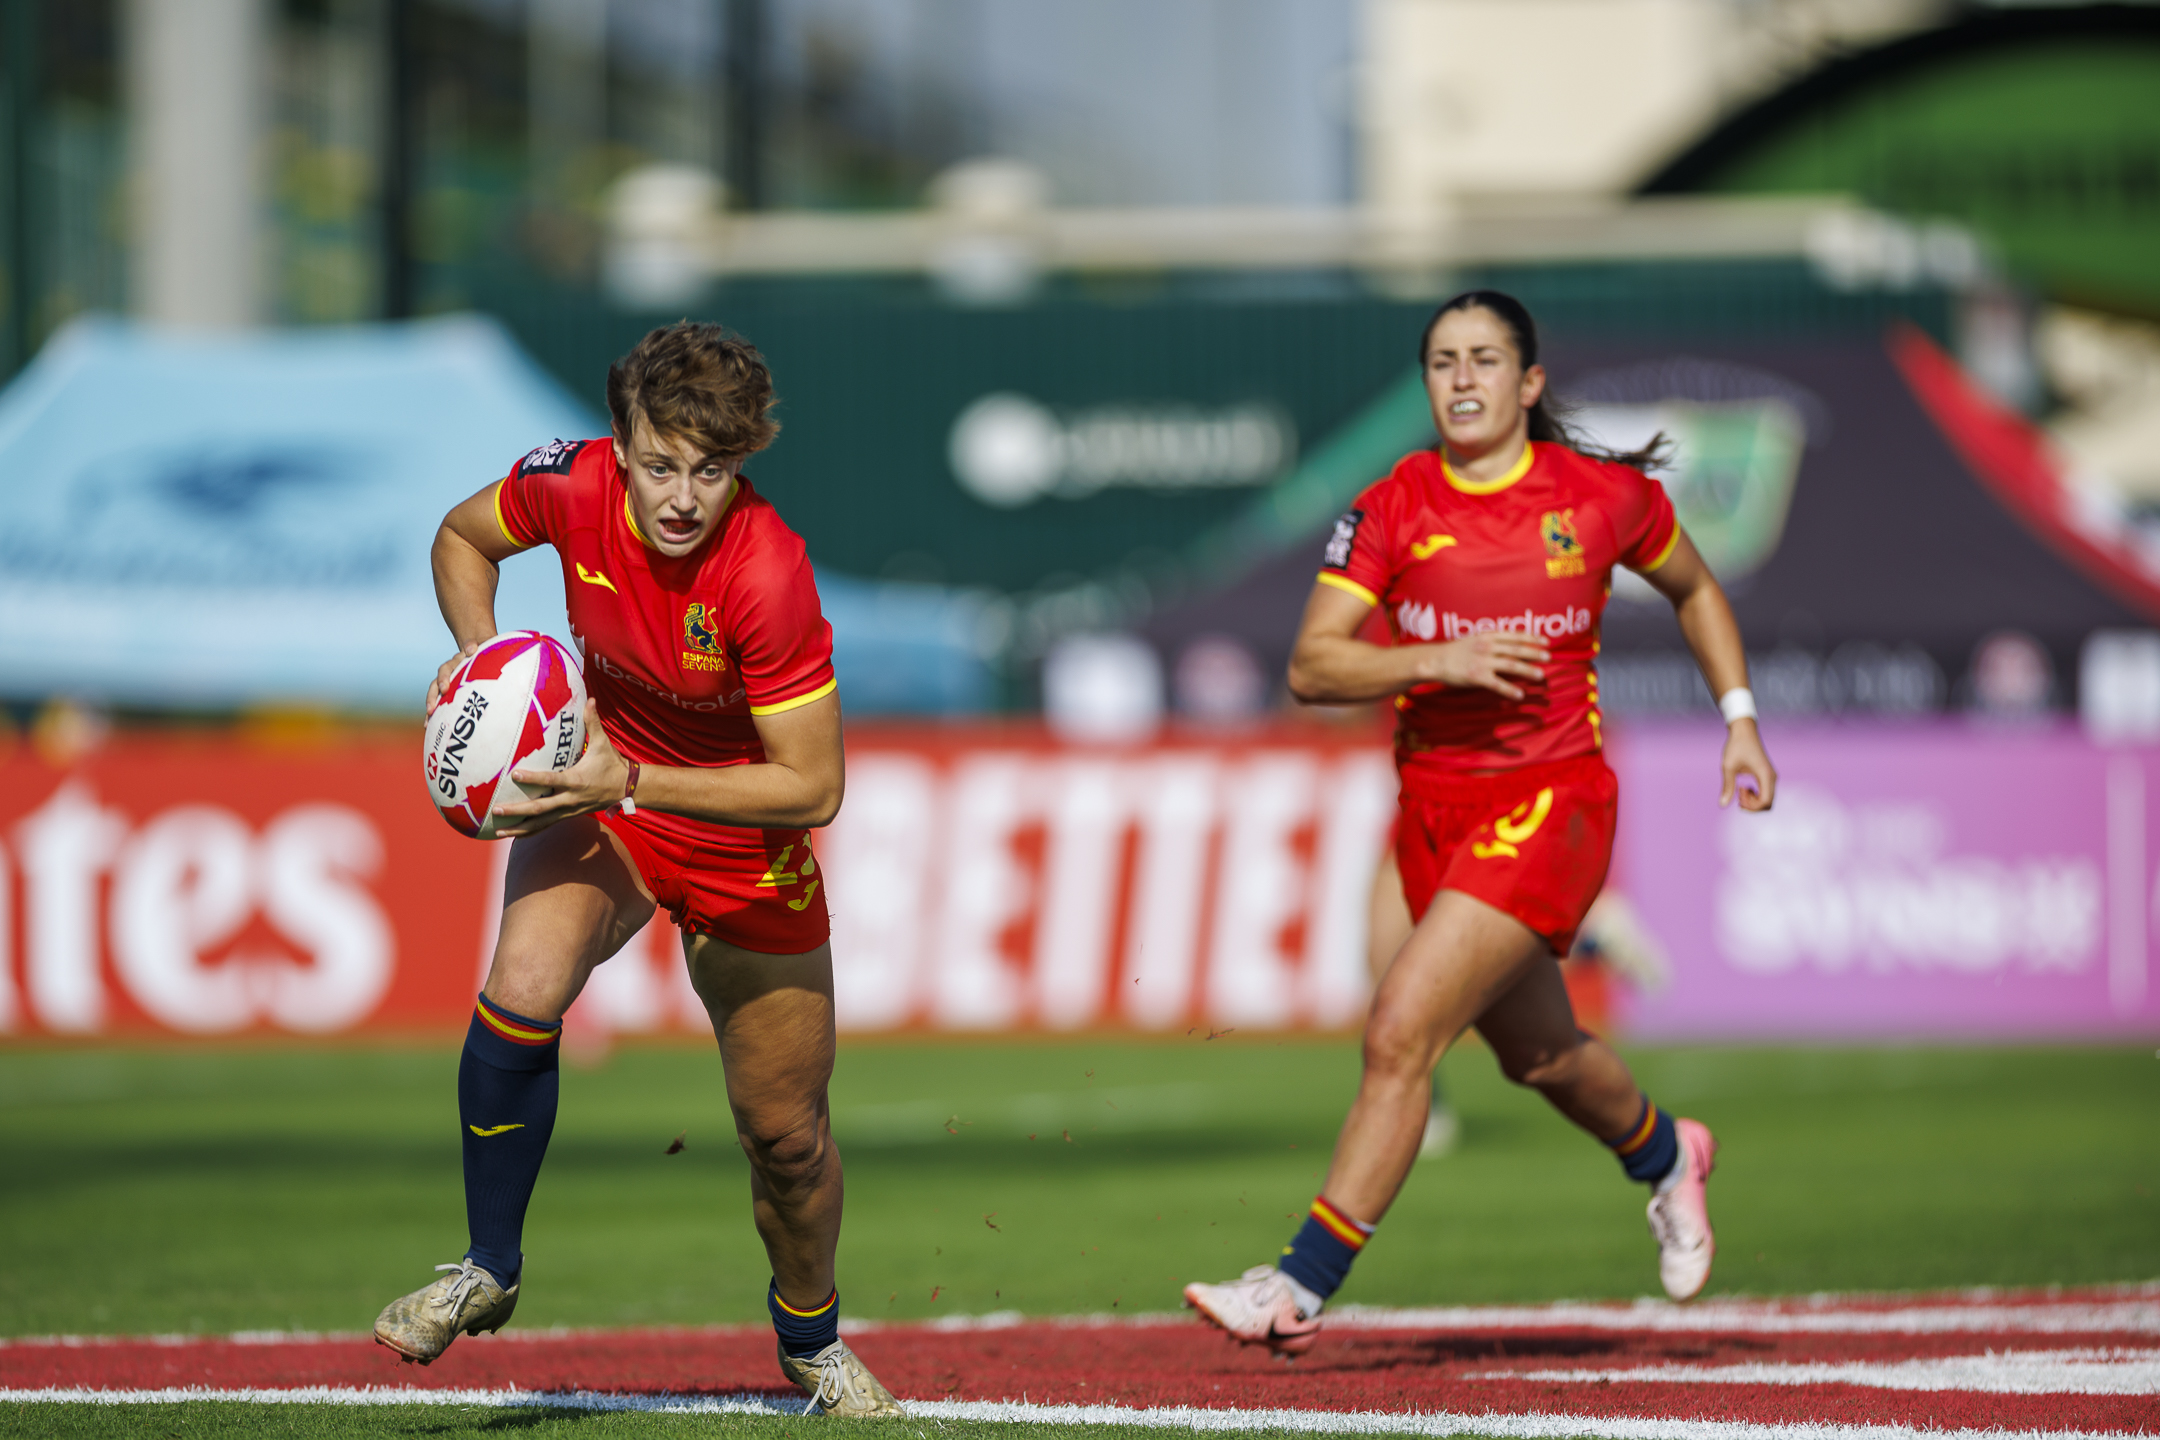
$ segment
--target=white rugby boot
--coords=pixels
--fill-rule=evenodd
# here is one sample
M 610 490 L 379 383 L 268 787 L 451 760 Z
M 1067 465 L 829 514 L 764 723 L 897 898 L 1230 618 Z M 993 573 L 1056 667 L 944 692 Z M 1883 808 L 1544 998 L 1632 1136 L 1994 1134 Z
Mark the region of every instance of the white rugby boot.
M 1648 1226 L 1659 1247 L 1659 1274 L 1666 1293 L 1674 1301 L 1688 1301 L 1700 1293 L 1709 1278 L 1715 1251 L 1714 1236 L 1707 1210 L 1706 1183 L 1713 1169 L 1718 1145 L 1708 1128 L 1697 1121 L 1682 1118 L 1674 1122 L 1680 1153 L 1676 1167 L 1678 1178 L 1650 1198 L 1647 1209 Z
M 783 1374 L 811 1396 L 804 1413 L 813 1411 L 845 1418 L 880 1418 L 905 1416 L 903 1407 L 841 1339 L 808 1357 L 792 1357 L 782 1348 L 778 1355 Z
M 1291 1281 L 1276 1266 L 1258 1266 L 1248 1269 L 1238 1280 L 1214 1284 L 1195 1282 L 1183 1287 L 1184 1302 L 1242 1344 L 1265 1344 L 1276 1355 L 1290 1357 L 1304 1353 L 1316 1343 L 1321 1324 L 1317 1309 L 1309 1318 L 1302 1313 Z
M 375 1342 L 395 1351 L 407 1361 L 428 1365 L 460 1335 L 497 1331 L 508 1321 L 515 1309 L 520 1286 L 502 1287 L 492 1273 L 467 1259 L 435 1267 L 438 1272 L 454 1272 L 389 1304 L 378 1318 L 374 1330 Z

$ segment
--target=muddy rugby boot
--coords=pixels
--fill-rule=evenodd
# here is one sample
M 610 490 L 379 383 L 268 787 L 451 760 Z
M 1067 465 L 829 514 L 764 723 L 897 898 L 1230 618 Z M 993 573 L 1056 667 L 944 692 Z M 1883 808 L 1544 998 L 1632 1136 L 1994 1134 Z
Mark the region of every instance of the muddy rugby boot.
M 1646 1212 L 1650 1231 L 1658 1243 L 1660 1279 L 1667 1294 L 1674 1301 L 1690 1300 L 1706 1286 L 1715 1252 L 1714 1238 L 1707 1211 L 1706 1182 L 1713 1169 L 1718 1145 L 1708 1128 L 1689 1118 L 1674 1122 L 1680 1149 L 1679 1178 L 1651 1198 Z
M 809 1357 L 794 1357 L 781 1348 L 777 1354 L 784 1375 L 811 1396 L 805 1411 L 851 1418 L 881 1418 L 905 1416 L 904 1408 L 842 1340 L 837 1340 Z
M 1316 1343 L 1321 1324 L 1318 1311 L 1308 1318 L 1302 1314 L 1289 1279 L 1274 1266 L 1257 1266 L 1247 1270 L 1238 1280 L 1216 1284 L 1196 1282 L 1184 1287 L 1184 1302 L 1242 1344 L 1265 1344 L 1276 1356 L 1291 1357 L 1304 1353 Z
M 454 1272 L 388 1305 L 375 1324 L 374 1341 L 400 1354 L 407 1361 L 426 1365 L 443 1353 L 458 1335 L 498 1331 L 513 1315 L 520 1287 L 515 1284 L 504 1290 L 491 1273 L 467 1260 L 435 1267 L 438 1272 Z

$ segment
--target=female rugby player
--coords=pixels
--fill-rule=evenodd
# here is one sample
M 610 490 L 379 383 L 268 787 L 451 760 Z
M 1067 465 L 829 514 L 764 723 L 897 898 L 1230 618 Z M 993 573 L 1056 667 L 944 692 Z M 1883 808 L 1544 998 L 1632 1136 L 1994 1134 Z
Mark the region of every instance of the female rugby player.
M 1634 468 L 1582 452 L 1547 407 L 1532 318 L 1511 296 L 1473 290 L 1442 305 L 1424 334 L 1420 355 L 1440 447 L 1407 456 L 1336 524 L 1294 648 L 1288 685 L 1303 702 L 1346 703 L 1394 697 L 1401 792 L 1395 852 L 1414 925 L 1377 988 L 1365 1031 L 1362 1078 L 1319 1197 L 1277 1266 L 1254 1267 L 1232 1283 L 1187 1285 L 1186 1300 L 1239 1340 L 1295 1355 L 1315 1343 L 1322 1309 L 1398 1193 L 1414 1161 L 1428 1110 L 1428 1075 L 1456 1035 L 1475 1024 L 1510 1079 L 1538 1089 L 1559 1112 L 1612 1148 L 1630 1177 L 1653 1187 L 1648 1212 L 1667 1294 L 1684 1301 L 1706 1284 L 1714 1250 L 1704 1191 L 1717 1146 L 1706 1126 L 1668 1115 L 1639 1090 L 1617 1054 L 1576 1026 L 1557 965 L 1607 873 L 1618 787 L 1602 756 L 1596 672 L 1598 624 L 1616 564 L 1638 571 L 1666 597 L 1727 721 L 1720 802 L 1769 809 L 1776 778 L 1757 731 L 1740 634 L 1724 595 L 1678 522 L 1661 487 Z M 1375 606 L 1387 612 L 1393 644 L 1363 643 L 1355 634 Z
M 826 893 L 805 832 L 834 818 L 844 789 L 841 720 L 826 624 L 802 543 L 740 471 L 776 435 L 770 374 L 756 350 L 714 325 L 683 323 L 650 332 L 608 375 L 612 439 L 546 444 L 446 516 L 432 549 L 438 603 L 460 648 L 429 687 L 431 709 L 458 665 L 496 632 L 494 602 L 501 561 L 546 542 L 557 550 L 590 693 L 587 752 L 566 771 L 515 773 L 544 797 L 496 810 L 515 821 L 499 941 L 466 1038 L 458 1083 L 470 1248 L 442 1279 L 389 1305 L 375 1324 L 377 1342 L 426 1364 L 462 1333 L 495 1332 L 509 1319 L 521 1290 L 521 1227 L 555 1119 L 561 1019 L 590 976 L 664 905 L 682 930 L 689 974 L 712 1019 L 739 1141 L 751 1162 L 752 1215 L 773 1267 L 768 1296 L 783 1371 L 827 1414 L 895 1415 L 901 1408 L 838 1337 L 835 1262 L 844 1188 L 826 1100 L 836 1043 Z

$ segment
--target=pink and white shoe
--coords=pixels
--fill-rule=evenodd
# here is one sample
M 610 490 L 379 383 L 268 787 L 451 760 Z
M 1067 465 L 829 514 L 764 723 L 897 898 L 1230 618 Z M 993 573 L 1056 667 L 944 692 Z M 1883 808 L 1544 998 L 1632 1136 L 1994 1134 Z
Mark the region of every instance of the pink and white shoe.
M 1710 1131 L 1699 1122 L 1683 1118 L 1675 1121 L 1680 1154 L 1680 1177 L 1671 1187 L 1652 1196 L 1646 1212 L 1651 1233 L 1658 1243 L 1660 1278 L 1667 1295 L 1676 1302 L 1692 1299 L 1706 1286 L 1716 1249 L 1707 1209 L 1706 1182 L 1713 1170 L 1718 1146 Z
M 1184 1287 L 1184 1302 L 1242 1344 L 1266 1344 L 1274 1354 L 1287 1357 L 1302 1354 L 1316 1343 L 1321 1324 L 1318 1313 L 1309 1318 L 1302 1316 L 1289 1281 L 1275 1266 L 1257 1266 L 1247 1270 L 1238 1280 L 1216 1284 L 1196 1282 Z

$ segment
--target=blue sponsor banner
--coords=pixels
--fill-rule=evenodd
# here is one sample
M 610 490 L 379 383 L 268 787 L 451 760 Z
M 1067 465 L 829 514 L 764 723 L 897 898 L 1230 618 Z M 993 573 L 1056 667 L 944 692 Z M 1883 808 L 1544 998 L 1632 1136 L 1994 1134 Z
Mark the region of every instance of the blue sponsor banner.
M 81 321 L 55 338 L 0 399 L 0 687 L 19 697 L 62 692 L 112 704 L 217 708 L 293 701 L 416 712 L 433 669 L 453 648 L 434 602 L 428 554 L 440 518 L 457 501 L 502 475 L 523 452 L 552 438 L 606 434 L 605 424 L 531 363 L 493 322 L 462 317 L 398 326 L 217 336 L 146 331 L 109 320 Z M 501 626 L 565 632 L 560 575 L 550 562 L 506 565 L 497 608 Z

